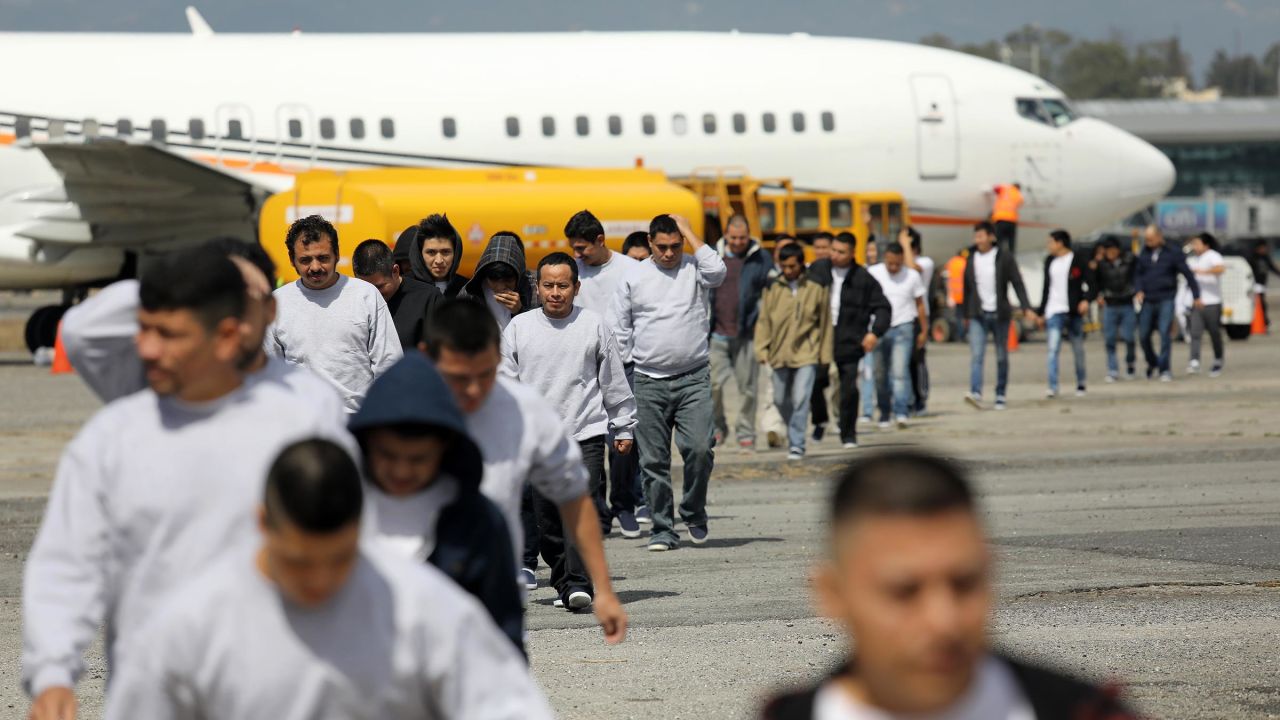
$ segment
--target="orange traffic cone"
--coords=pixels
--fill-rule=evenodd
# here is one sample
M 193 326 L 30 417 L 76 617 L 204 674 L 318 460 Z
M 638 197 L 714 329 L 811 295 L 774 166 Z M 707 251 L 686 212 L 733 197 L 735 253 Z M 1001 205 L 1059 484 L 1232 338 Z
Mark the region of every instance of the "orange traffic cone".
M 1264 313 L 1263 302 L 1263 295 L 1255 294 L 1255 305 L 1251 327 L 1251 335 L 1265 335 L 1267 330 Z
M 56 375 L 74 373 L 75 371 L 70 362 L 64 347 L 61 335 L 61 327 L 59 323 L 59 328 L 57 334 L 55 344 L 53 361 L 51 367 L 51 374 Z
M 1013 352 L 1017 351 L 1019 349 L 1018 328 L 1018 324 L 1017 320 L 1012 320 L 1008 336 L 1007 347 L 1008 351 Z

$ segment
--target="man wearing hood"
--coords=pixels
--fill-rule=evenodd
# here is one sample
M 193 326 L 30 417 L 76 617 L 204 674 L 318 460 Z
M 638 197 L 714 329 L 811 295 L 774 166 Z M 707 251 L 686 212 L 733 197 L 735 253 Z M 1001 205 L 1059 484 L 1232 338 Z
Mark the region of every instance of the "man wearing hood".
M 759 367 L 755 357 L 753 341 L 762 293 L 769 282 L 769 274 L 773 264 L 769 256 L 751 236 L 748 222 L 744 215 L 733 215 L 726 224 L 724 237 L 720 239 L 716 249 L 726 268 L 725 280 L 721 285 L 710 290 L 711 332 L 709 351 L 712 385 L 714 419 L 717 441 L 727 440 L 729 431 L 723 404 L 723 389 L 731 377 L 735 378 L 740 400 L 735 432 L 740 447 L 745 450 L 754 449 Z
M 476 267 L 475 274 L 463 289 L 463 294 L 483 303 L 494 317 L 500 329 L 504 330 L 512 317 L 537 306 L 538 302 L 535 287 L 526 265 L 523 243 L 515 233 L 503 231 L 491 237 Z
M 409 259 L 412 269 L 412 277 L 416 280 L 434 285 L 447 298 L 456 297 L 470 279 L 457 273 L 463 257 L 463 248 L 460 236 L 445 214 L 432 214 L 425 218 L 414 228 L 405 229 L 398 240 L 397 247 L 402 243 L 409 242 Z
M 484 469 L 480 449 L 467 433 L 464 418 L 440 375 L 423 355 L 411 352 L 373 383 L 360 410 L 351 418 L 349 428 L 360 444 L 365 463 L 367 522 L 378 541 L 394 553 L 421 562 L 429 562 L 479 600 L 496 624 L 518 648 L 523 649 L 523 611 L 518 589 L 510 580 L 510 570 L 515 562 L 509 528 L 499 508 L 480 492 Z

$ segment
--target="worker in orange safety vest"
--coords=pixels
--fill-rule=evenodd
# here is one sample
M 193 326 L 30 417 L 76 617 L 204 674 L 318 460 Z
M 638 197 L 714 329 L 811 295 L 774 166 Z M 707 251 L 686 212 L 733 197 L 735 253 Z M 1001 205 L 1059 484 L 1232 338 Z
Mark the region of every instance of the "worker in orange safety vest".
M 990 220 L 994 223 L 996 238 L 999 246 L 1016 255 L 1016 237 L 1019 209 L 1023 202 L 1020 183 L 996 185 L 994 189 L 995 196 Z

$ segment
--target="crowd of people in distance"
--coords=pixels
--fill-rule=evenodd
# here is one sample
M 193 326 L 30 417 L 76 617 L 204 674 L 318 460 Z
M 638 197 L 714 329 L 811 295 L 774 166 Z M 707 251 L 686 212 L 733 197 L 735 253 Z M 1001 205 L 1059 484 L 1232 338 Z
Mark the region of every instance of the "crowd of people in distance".
M 297 219 L 283 239 L 298 280 L 274 288 L 277 269 L 258 245 L 224 239 L 159 257 L 140 276 L 108 287 L 66 314 L 61 334 L 71 363 L 104 404 L 62 453 L 44 518 L 25 569 L 22 676 L 34 720 L 74 719 L 84 653 L 106 626 L 107 718 L 543 718 L 553 714 L 527 667 L 525 617 L 544 562 L 559 609 L 594 613 L 607 644 L 623 642 L 630 620 L 613 586 L 602 538 L 616 531 L 657 553 L 711 540 L 707 501 L 717 448 L 730 440 L 724 390 L 732 378 L 739 391 L 733 438 L 743 451 L 756 448 L 758 377 L 766 366 L 789 460 L 800 461 L 833 421 L 842 448 L 857 448 L 860 418 L 902 430 L 927 411 L 931 262 L 915 228 L 866 249 L 869 265 L 857 263 L 858 240 L 850 233 L 814 237 L 812 264 L 794 238 L 766 251 L 742 215 L 729 220 L 718 243 L 706 244 L 683 216 L 660 215 L 613 251 L 599 219 L 586 209 L 569 219 L 563 233 L 573 253 L 552 252 L 530 268 L 520 236 L 503 231 L 491 236 L 470 278 L 459 274 L 465 246 L 446 215 L 433 213 L 389 244 L 366 239 L 351 252 L 353 276 L 341 275 L 338 230 L 319 215 Z M 991 653 L 987 640 L 992 573 L 975 502 L 961 470 L 929 455 L 899 451 L 860 459 L 839 477 L 832 512 L 831 547 L 816 583 L 822 607 L 857 639 L 858 659 L 808 692 L 779 698 L 764 710 L 766 718 L 861 718 L 926 712 L 959 718 L 1057 717 L 1044 708 L 1079 710 L 1070 717 L 1128 717 L 1109 693 Z M 1169 379 L 1173 297 L 1180 273 L 1194 297 L 1192 365 L 1198 371 L 1200 337 L 1211 335 L 1214 375 L 1222 370 L 1220 256 L 1211 235 L 1196 238 L 1189 261 L 1152 229 L 1136 259 L 1111 242 L 1096 261 L 1076 252 L 1064 230 L 1049 233 L 1041 303 L 1031 306 L 1011 251 L 999 246 L 996 226 L 980 222 L 963 269 L 963 311 L 971 353 L 970 404 L 982 408 L 986 340 L 996 341 L 996 409 L 1007 407 L 1007 338 L 1016 309 L 1048 330 L 1048 394 L 1058 395 L 1058 354 L 1064 339 L 1073 345 L 1078 393 L 1085 392 L 1083 319 L 1093 301 L 1102 305 L 1110 381 L 1120 377 L 1116 342 L 1127 343 L 1126 375 L 1135 376 L 1135 325 L 1153 378 Z M 672 446 L 681 455 L 682 487 L 677 501 L 672 474 Z

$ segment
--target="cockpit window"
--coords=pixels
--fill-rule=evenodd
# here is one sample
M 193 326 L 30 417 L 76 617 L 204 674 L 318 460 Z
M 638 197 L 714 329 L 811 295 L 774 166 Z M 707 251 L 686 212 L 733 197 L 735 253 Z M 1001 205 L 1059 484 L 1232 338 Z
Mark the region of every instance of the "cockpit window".
M 1077 118 L 1076 114 L 1064 100 L 1058 99 L 1024 98 L 1017 98 L 1016 107 L 1018 114 L 1023 118 L 1052 127 L 1063 127 Z

